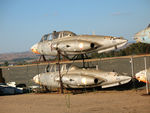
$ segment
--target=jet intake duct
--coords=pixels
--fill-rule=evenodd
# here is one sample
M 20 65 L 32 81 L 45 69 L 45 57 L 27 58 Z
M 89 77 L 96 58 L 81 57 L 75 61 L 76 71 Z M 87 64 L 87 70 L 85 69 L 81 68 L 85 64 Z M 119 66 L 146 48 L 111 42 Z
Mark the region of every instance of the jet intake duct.
M 94 81 L 95 85 L 96 84 L 99 82 L 97 78 L 95 78 Z
M 96 47 L 95 46 L 94 42 L 93 44 L 92 42 L 90 46 L 92 47 L 90 48 L 92 48 Z
M 61 43 L 57 44 L 57 47 L 55 47 L 62 51 L 68 52 L 72 52 L 76 51 L 81 52 L 79 51 L 84 51 L 96 48 L 96 44 L 86 41 L 82 41 L 78 40 L 74 41 L 75 40 L 69 40 L 71 41 L 67 41 L 59 42 Z
M 66 84 L 76 86 L 83 86 L 90 85 L 94 85 L 99 83 L 99 80 L 97 78 L 84 75 L 74 75 L 70 74 L 70 75 L 63 76 L 62 81 L 65 85 Z

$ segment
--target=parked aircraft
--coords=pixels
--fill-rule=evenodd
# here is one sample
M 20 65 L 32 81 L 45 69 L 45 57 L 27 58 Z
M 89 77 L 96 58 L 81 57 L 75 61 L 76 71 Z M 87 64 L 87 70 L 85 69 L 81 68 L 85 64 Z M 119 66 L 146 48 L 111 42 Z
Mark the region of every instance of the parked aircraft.
M 134 38 L 137 42 L 148 43 L 150 44 L 150 25 L 149 23 L 148 27 L 141 31 L 135 34 Z
M 24 93 L 24 89 L 20 87 L 17 87 L 15 82 L 10 82 L 8 83 L 0 83 L 0 95 L 9 95 L 16 94 L 20 94 Z
M 58 32 L 54 31 L 53 33 L 50 33 L 43 36 L 40 42 L 37 43 L 31 47 L 32 52 L 38 54 L 43 55 L 47 55 L 56 56 L 58 53 L 58 49 L 60 53 L 65 56 L 72 55 L 84 54 L 92 52 L 96 52 L 101 53 L 105 52 L 119 48 L 123 46 L 127 43 L 127 40 L 122 38 L 122 37 L 103 36 L 95 35 L 76 35 L 75 33 L 68 31 L 62 31 Z
M 150 67 L 149 69 L 140 71 L 141 72 L 136 73 L 135 78 L 140 81 L 146 83 L 147 83 L 147 79 L 148 80 L 150 84 Z M 147 77 L 147 78 L 146 79 L 146 77 Z
M 127 83 L 131 80 L 131 77 L 123 75 L 121 75 L 115 72 L 106 72 L 101 70 L 91 69 L 79 68 L 75 66 L 70 66 L 67 70 L 65 65 L 64 64 L 61 68 L 61 78 L 63 85 L 64 88 L 90 88 L 100 86 L 103 88 L 111 87 L 116 86 Z M 54 65 L 54 66 L 50 68 L 50 72 L 47 72 L 39 74 L 33 77 L 33 81 L 38 84 L 45 86 L 48 86 L 52 88 L 59 88 L 60 86 L 60 81 L 59 72 L 56 67 L 56 65 Z

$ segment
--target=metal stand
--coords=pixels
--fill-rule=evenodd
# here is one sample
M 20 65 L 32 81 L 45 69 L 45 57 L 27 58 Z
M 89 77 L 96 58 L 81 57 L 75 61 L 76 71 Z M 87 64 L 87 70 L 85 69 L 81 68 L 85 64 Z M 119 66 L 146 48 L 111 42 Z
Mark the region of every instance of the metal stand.
M 39 66 L 37 61 L 37 71 L 39 83 L 39 88 L 37 92 L 37 93 L 41 92 L 41 86 L 39 74 Z
M 81 54 L 81 55 L 83 62 L 83 68 L 85 68 L 85 63 L 84 58 L 84 54 Z
M 61 51 L 57 50 L 58 56 L 58 64 L 57 62 L 58 66 L 59 74 L 60 81 L 60 85 L 61 93 L 63 94 L 64 93 L 63 89 L 63 85 L 61 73 L 60 68 L 60 52 Z
M 46 61 L 46 59 L 44 55 L 41 55 L 39 59 L 40 62 L 43 57 L 43 61 Z

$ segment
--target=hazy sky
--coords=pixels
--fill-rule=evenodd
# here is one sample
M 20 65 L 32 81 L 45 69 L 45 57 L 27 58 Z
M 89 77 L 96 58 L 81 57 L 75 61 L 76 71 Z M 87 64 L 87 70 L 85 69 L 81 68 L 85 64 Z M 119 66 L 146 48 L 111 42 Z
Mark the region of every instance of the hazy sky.
M 57 31 L 62 30 L 69 30 L 74 32 L 77 34 L 90 34 L 94 33 L 97 35 L 105 35 L 118 36 L 122 36 L 130 41 L 133 41 L 133 37 L 136 32 L 145 28 L 150 22 L 150 0 L 0 0 L 0 53 L 2 53 L 28 51 L 33 44 L 39 41 L 44 34 L 51 32 L 55 30 Z

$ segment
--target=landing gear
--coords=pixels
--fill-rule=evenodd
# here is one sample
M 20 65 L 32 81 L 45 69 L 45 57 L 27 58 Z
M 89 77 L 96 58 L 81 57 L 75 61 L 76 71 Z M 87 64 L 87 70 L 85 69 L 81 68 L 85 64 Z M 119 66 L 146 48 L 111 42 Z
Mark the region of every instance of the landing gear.
M 76 61 L 74 60 L 81 59 L 82 59 L 83 67 L 84 69 L 85 67 L 85 59 L 86 59 L 90 58 L 86 55 L 88 54 L 78 54 L 80 55 L 76 55 L 70 60 Z
M 47 61 L 44 55 L 40 55 L 39 62 L 40 62 L 42 58 L 44 60 L 42 61 Z

